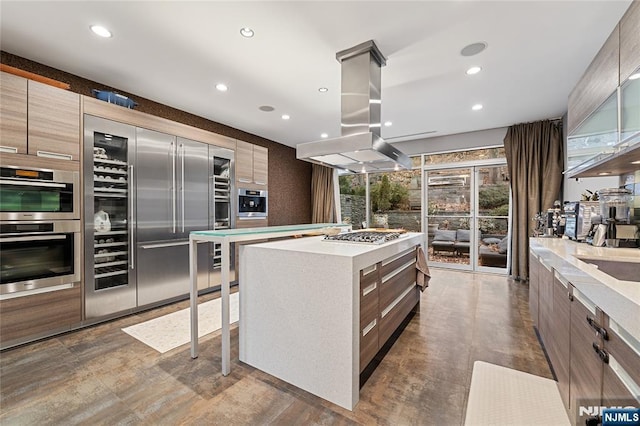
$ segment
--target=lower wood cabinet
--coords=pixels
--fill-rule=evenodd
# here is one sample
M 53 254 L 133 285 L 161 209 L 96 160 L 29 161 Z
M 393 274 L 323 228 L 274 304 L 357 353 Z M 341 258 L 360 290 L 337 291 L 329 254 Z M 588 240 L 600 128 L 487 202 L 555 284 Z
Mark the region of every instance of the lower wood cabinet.
M 589 318 L 598 324 L 602 324 L 602 312 L 588 299 L 574 287 L 573 292 L 573 300 L 571 304 L 571 339 L 570 362 L 570 408 L 569 412 L 571 420 L 576 424 L 577 407 L 581 405 L 600 405 L 602 384 L 603 363 L 596 349 L 603 352 L 604 348 L 602 336 L 597 334 L 588 321 Z
M 553 305 L 551 313 L 551 317 L 549 333 L 550 335 L 549 342 L 545 344 L 558 383 L 558 387 L 565 406 L 568 408 L 570 404 L 570 364 L 571 310 L 572 289 L 570 283 L 556 272 L 554 272 L 553 291 Z
M 0 325 L 0 342 L 2 349 L 31 338 L 43 337 L 69 329 L 73 326 L 79 325 L 82 319 L 82 307 L 81 286 L 77 283 L 73 288 L 8 299 L 0 301 L 0 314 L 2 318 Z
M 628 333 L 607 316 L 605 314 L 604 325 L 608 338 L 604 343 L 605 352 L 607 357 L 604 367 L 603 377 L 602 404 L 606 406 L 640 406 L 640 342 Z
M 539 313 L 539 271 L 541 267 L 538 257 L 531 253 L 530 252 L 529 261 L 529 308 L 534 327 L 538 327 Z
M 552 332 L 553 298 L 553 290 L 554 276 L 553 269 L 547 266 L 542 259 L 539 260 L 538 275 L 539 298 L 538 311 L 538 330 L 540 335 L 545 342 L 549 341 Z
M 384 346 L 406 317 L 419 302 L 420 298 L 420 291 L 416 284 L 416 249 L 415 247 L 403 253 L 371 266 L 360 271 L 360 369 L 361 373 L 373 359 L 380 349 Z

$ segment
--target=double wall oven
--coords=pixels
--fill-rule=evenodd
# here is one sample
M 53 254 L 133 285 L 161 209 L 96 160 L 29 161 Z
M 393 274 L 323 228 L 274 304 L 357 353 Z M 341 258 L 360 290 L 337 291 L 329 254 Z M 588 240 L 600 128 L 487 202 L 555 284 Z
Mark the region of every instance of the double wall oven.
M 30 290 L 38 290 L 58 286 L 69 286 L 80 281 L 81 259 L 81 237 L 79 198 L 79 172 L 4 166 L 0 168 L 0 295 L 5 297 Z

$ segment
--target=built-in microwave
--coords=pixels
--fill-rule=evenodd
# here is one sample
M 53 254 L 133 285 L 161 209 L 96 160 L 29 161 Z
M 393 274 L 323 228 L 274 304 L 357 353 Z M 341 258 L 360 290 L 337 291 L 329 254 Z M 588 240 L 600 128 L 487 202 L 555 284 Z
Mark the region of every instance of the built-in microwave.
M 0 220 L 4 221 L 9 220 L 57 220 L 80 219 L 79 203 L 80 191 L 78 172 L 5 166 L 0 168 Z
M 261 190 L 239 189 L 238 192 L 238 217 L 243 218 L 266 218 L 268 211 L 268 195 L 266 190 Z

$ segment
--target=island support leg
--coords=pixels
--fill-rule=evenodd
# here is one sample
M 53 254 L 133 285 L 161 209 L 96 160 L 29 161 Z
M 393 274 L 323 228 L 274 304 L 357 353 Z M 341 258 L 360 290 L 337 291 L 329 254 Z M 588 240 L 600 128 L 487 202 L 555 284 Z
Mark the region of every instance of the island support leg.
M 221 245 L 221 254 L 222 258 L 221 267 L 221 287 L 222 309 L 222 366 L 222 372 L 223 376 L 227 376 L 230 372 L 230 303 L 229 298 L 230 294 L 230 284 L 229 280 L 230 272 L 230 243 L 227 237 Z
M 198 357 L 198 310 L 197 265 L 197 241 L 190 238 L 189 249 L 189 259 L 190 281 L 190 310 L 191 348 L 191 357 L 194 359 Z

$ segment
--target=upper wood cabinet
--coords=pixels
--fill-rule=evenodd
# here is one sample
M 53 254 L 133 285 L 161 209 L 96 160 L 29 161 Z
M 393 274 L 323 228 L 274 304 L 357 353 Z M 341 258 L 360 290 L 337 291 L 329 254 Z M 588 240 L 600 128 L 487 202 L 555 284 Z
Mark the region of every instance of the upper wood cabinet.
M 29 154 L 43 157 L 79 161 L 80 135 L 80 98 L 78 94 L 3 72 L 1 72 L 0 89 L 0 110 L 2 118 L 0 128 L 2 135 L 2 151 L 6 153 Z
M 567 125 L 569 135 L 618 88 L 619 82 L 619 26 L 616 27 L 589 66 L 569 96 Z
M 640 0 L 637 0 L 632 3 L 627 11 L 620 21 L 619 27 L 620 49 L 619 81 L 622 83 L 635 71 L 640 67 Z
M 28 154 L 49 157 L 57 157 L 64 159 L 79 160 L 80 137 L 80 98 L 78 94 L 60 89 L 41 83 L 29 80 L 28 89 Z
M 268 149 L 263 147 L 254 145 L 243 141 L 238 140 L 236 143 L 236 152 L 235 156 L 236 166 L 236 180 L 240 186 L 247 186 L 251 187 L 260 186 L 266 186 L 268 183 Z
M 0 133 L 3 137 L 0 141 L 0 152 L 13 152 L 21 154 L 27 154 L 27 79 L 3 72 L 0 72 Z

